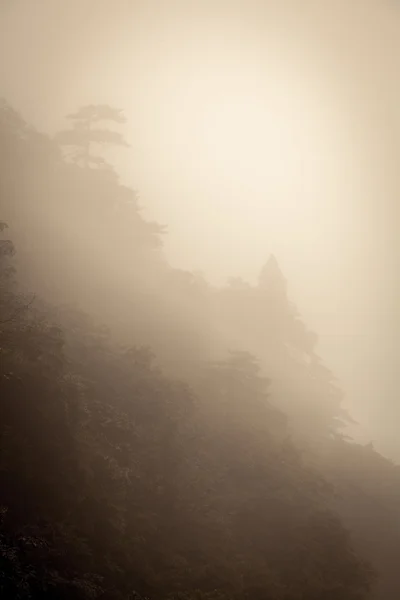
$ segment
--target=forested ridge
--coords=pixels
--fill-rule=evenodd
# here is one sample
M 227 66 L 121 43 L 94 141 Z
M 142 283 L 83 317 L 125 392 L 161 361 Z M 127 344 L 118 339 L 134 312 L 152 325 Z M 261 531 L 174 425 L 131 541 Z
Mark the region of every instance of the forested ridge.
M 123 137 L 99 125 L 100 121 L 123 123 L 122 113 L 108 107 L 89 106 L 72 115 L 73 126 L 52 139 L 34 130 L 4 101 L 0 111 L 0 597 L 10 599 L 127 599 L 174 600 L 396 600 L 400 593 L 398 569 L 400 493 L 399 468 L 369 446 L 358 445 L 344 435 L 346 423 L 352 420 L 343 407 L 342 394 L 333 376 L 317 355 L 317 337 L 301 322 L 276 259 L 270 256 L 255 286 L 234 278 L 221 290 L 209 285 L 204 277 L 170 267 L 162 252 L 163 227 L 142 218 L 136 192 L 121 184 L 112 167 L 91 149 L 98 143 L 124 145 Z

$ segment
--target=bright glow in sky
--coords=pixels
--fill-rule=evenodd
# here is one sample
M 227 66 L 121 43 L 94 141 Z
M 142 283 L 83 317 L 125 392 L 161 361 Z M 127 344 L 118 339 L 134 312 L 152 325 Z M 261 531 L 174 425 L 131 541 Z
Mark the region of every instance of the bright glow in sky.
M 315 0 L 249 1 L 119 0 L 109 4 L 108 0 L 17 0 L 8 6 L 0 33 L 0 50 L 3 57 L 1 79 L 6 96 L 30 121 L 51 132 L 64 126 L 63 115 L 86 103 L 107 103 L 124 109 L 129 123 L 123 130 L 133 149 L 116 153 L 113 159 L 124 180 L 138 189 L 145 214 L 167 225 L 166 253 L 174 266 L 203 270 L 213 283 L 238 275 L 254 281 L 270 251 L 277 255 L 305 321 L 320 334 L 322 352 L 349 391 L 349 403 L 367 427 L 379 410 L 377 397 L 383 389 L 378 376 L 384 349 L 378 342 L 385 310 L 383 265 L 387 259 L 387 223 L 381 199 L 396 196 L 398 143 L 393 134 L 398 123 L 400 53 L 398 15 L 392 6 L 379 0 Z

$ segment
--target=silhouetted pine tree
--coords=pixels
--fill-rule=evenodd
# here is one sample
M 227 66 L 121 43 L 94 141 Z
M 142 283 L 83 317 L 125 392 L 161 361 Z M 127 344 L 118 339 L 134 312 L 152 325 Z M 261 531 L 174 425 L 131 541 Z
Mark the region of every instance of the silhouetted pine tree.
M 83 107 L 76 112 L 67 116 L 73 123 L 72 129 L 59 132 L 54 138 L 61 146 L 75 148 L 71 156 L 72 160 L 86 168 L 93 166 L 100 168 L 110 168 L 110 166 L 102 157 L 94 156 L 90 153 L 92 145 L 106 145 L 129 146 L 120 133 L 106 129 L 101 129 L 95 126 L 99 123 L 104 121 L 119 124 L 127 122 L 121 110 L 113 108 L 107 105 L 89 105 Z

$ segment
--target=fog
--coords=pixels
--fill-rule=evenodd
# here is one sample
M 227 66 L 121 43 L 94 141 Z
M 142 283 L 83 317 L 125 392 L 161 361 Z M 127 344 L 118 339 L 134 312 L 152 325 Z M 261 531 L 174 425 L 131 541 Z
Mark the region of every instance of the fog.
M 400 458 L 397 370 L 399 221 L 400 5 L 390 0 L 183 1 L 141 0 L 4 0 L 0 4 L 0 232 L 0 547 L 5 568 L 0 569 L 0 592 L 11 598 L 107 598 L 118 600 L 215 600 L 324 598 L 358 600 L 396 600 L 400 592 L 398 573 Z
M 45 0 L 33 3 L 21 0 L 2 6 L 1 33 L 1 76 L 3 95 L 33 124 L 50 134 L 63 127 L 64 115 L 91 101 L 122 107 L 128 119 L 123 131 L 132 149 L 113 153 L 112 160 L 123 180 L 138 190 L 146 215 L 168 226 L 165 250 L 172 265 L 202 272 L 216 285 L 234 275 L 253 281 L 271 251 L 277 256 L 290 284 L 290 291 L 308 324 L 319 334 L 321 354 L 339 377 L 347 393 L 346 401 L 365 435 L 382 444 L 388 423 L 397 417 L 386 361 L 391 328 L 389 304 L 393 254 L 388 234 L 393 222 L 390 211 L 397 189 L 398 122 L 399 13 L 393 2 L 283 2 L 215 3 L 109 2 Z

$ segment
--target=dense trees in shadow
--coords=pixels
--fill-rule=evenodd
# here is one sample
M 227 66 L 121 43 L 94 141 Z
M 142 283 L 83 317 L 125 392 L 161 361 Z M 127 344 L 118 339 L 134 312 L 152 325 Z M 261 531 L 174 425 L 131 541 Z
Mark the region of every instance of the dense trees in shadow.
M 123 144 L 123 138 L 92 128 L 100 119 L 122 121 L 121 113 L 105 107 L 86 107 L 74 115 L 75 127 L 51 140 L 30 128 L 5 102 L 0 108 L 0 409 L 0 596 L 9 599 L 77 599 L 250 600 L 349 600 L 398 598 L 400 583 L 396 569 L 400 488 L 399 469 L 368 446 L 359 446 L 344 436 L 344 425 L 350 418 L 343 409 L 341 392 L 316 353 L 316 338 L 303 324 L 287 294 L 285 281 L 273 256 L 262 271 L 257 287 L 234 279 L 224 289 L 214 289 L 200 276 L 170 268 L 162 254 L 162 227 L 142 219 L 136 193 L 120 184 L 112 168 L 100 160 L 91 160 L 90 145 L 101 140 Z M 65 155 L 65 142 L 77 148 L 77 153 Z

